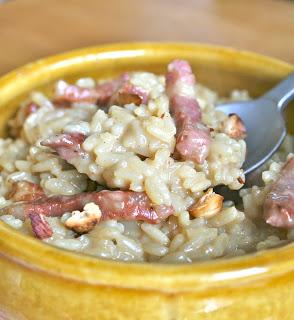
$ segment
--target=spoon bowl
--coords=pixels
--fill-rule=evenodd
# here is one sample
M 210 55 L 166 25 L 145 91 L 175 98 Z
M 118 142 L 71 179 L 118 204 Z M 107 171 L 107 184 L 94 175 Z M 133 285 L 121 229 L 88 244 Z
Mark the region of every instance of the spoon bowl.
M 246 139 L 245 139 L 247 148 L 246 153 L 246 159 L 243 165 L 244 173 L 248 174 L 256 169 L 269 159 L 277 150 L 283 141 L 286 135 L 286 131 L 285 122 L 282 114 L 276 106 L 276 102 L 264 98 L 260 98 L 256 100 L 232 103 L 218 107 L 227 114 L 237 114 L 242 120 L 246 128 L 247 134 Z
M 285 108 L 294 96 L 294 74 L 292 73 L 285 79 L 264 95 L 257 99 L 248 101 L 239 101 L 218 105 L 217 108 L 227 114 L 237 114 L 242 120 L 246 128 L 247 133 L 246 140 L 246 158 L 243 167 L 244 172 L 246 176 L 246 181 L 244 187 L 250 187 L 261 184 L 261 172 L 257 169 L 265 163 L 278 149 L 282 143 L 287 133 L 283 112 Z M 221 185 L 215 187 L 215 191 L 226 199 L 231 200 L 236 204 L 243 203 L 239 194 L 239 190 L 230 190 L 227 186 Z
M 286 135 L 286 126 L 283 114 L 284 109 L 293 98 L 294 96 L 294 74 L 291 74 L 284 80 L 263 96 L 255 100 L 228 103 L 217 106 L 219 107 L 217 108 L 227 114 L 236 114 L 241 118 L 245 125 L 247 132 L 246 143 L 247 147 L 246 158 L 243 168 L 246 175 L 254 171 L 263 164 L 275 153 L 282 143 Z

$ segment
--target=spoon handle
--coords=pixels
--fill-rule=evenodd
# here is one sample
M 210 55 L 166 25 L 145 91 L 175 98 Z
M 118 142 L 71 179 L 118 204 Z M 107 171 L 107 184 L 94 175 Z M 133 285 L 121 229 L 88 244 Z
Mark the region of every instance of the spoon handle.
M 294 97 L 294 73 L 291 73 L 287 78 L 282 81 L 277 85 L 265 94 L 262 98 L 269 99 L 275 101 L 279 110 L 282 111 L 287 105 Z

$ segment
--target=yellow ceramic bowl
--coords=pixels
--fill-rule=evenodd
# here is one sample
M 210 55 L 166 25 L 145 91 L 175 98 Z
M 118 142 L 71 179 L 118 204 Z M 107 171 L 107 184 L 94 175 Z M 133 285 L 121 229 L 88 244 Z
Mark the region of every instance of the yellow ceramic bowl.
M 227 260 L 218 260 L 187 265 L 131 264 L 96 259 L 85 255 L 76 254 L 45 245 L 39 241 L 21 234 L 0 222 L 0 319 L 77 319 L 81 320 L 100 319 L 161 319 L 293 319 L 294 287 L 294 249 L 292 245 L 277 249 Z M 251 53 L 216 47 L 192 44 L 177 44 L 133 43 L 110 45 L 84 49 L 48 58 L 25 66 L 12 72 L 0 79 L 0 126 L 3 135 L 7 119 L 15 112 L 18 103 L 33 89 L 49 90 L 50 83 L 60 78 L 72 80 L 78 77 L 88 75 L 100 78 L 110 77 L 127 70 L 147 70 L 159 73 L 164 73 L 167 63 L 175 58 L 182 58 L 190 61 L 199 81 L 224 94 L 235 88 L 246 88 L 254 97 L 267 90 L 293 70 L 293 66 L 277 60 Z M 289 113 L 288 119 L 294 119 Z

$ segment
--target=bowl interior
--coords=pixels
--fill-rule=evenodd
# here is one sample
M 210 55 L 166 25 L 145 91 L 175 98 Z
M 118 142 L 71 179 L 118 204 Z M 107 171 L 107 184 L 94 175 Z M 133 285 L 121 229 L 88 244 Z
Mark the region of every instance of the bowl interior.
M 89 76 L 99 79 L 111 78 L 125 71 L 144 70 L 163 75 L 166 71 L 166 66 L 172 59 L 179 58 L 186 59 L 191 63 L 198 82 L 203 84 L 223 95 L 228 95 L 232 89 L 247 89 L 252 97 L 256 97 L 265 92 L 290 73 L 293 67 L 286 63 L 259 55 L 211 46 L 180 44 L 122 44 L 93 48 L 88 48 L 44 59 L 21 68 L 3 78 L 0 83 L 1 87 L 0 108 L 1 108 L 0 133 L 3 135 L 7 119 L 14 113 L 20 101 L 26 98 L 31 90 L 41 90 L 50 94 L 53 82 L 61 78 L 71 82 L 81 77 Z M 294 111 L 289 106 L 287 118 L 288 121 L 293 121 Z M 293 133 L 294 122 L 288 127 Z
M 8 74 L 0 79 L 0 135 L 5 135 L 7 121 L 13 114 L 21 101 L 26 98 L 31 90 L 41 90 L 49 94 L 52 92 L 52 85 L 54 81 L 61 78 L 71 82 L 80 77 L 91 76 L 99 79 L 110 78 L 124 71 L 137 70 L 144 70 L 164 74 L 168 63 L 173 59 L 178 58 L 187 59 L 192 65 L 195 74 L 198 81 L 223 95 L 228 95 L 232 89 L 247 89 L 252 97 L 257 97 L 273 86 L 293 70 L 293 66 L 277 60 L 250 53 L 210 46 L 187 44 L 173 44 L 135 43 L 111 45 L 84 49 L 55 56 L 27 65 Z M 225 261 L 218 261 L 188 266 L 160 266 L 137 264 L 129 265 L 108 261 L 104 261 L 70 253 L 43 245 L 36 241 L 12 231 L 1 223 L 0 231 L 8 239 L 0 244 L 0 250 L 8 255 L 13 255 L 47 271 L 58 262 L 62 271 L 66 270 L 67 274 L 81 279 L 109 283 L 109 281 L 118 285 L 122 282 L 123 275 L 133 272 L 129 285 L 147 287 L 157 286 L 161 282 L 172 289 L 179 288 L 193 288 L 197 282 L 204 284 L 212 273 L 221 275 L 215 278 L 210 277 L 210 281 L 217 281 L 225 279 L 221 274 L 250 268 L 254 271 L 241 274 L 232 273 L 227 279 L 233 277 L 254 276 L 272 267 L 276 270 L 271 261 L 272 253 L 268 252 Z M 286 247 L 275 251 L 275 256 L 280 254 L 285 263 L 287 269 L 290 265 L 289 257 L 293 252 L 293 248 Z M 289 131 L 294 132 L 294 108 L 289 106 L 286 118 L 288 123 Z M 256 266 L 267 266 L 262 270 L 255 273 Z M 147 277 L 142 282 L 142 271 Z M 23 250 L 17 249 L 21 242 Z M 163 278 L 168 275 L 174 278 Z M 39 251 L 38 256 L 33 250 Z

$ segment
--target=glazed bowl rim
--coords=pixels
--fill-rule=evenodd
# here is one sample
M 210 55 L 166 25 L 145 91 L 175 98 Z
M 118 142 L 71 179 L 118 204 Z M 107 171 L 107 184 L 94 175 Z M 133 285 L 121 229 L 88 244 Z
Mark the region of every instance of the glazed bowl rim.
M 222 259 L 178 265 L 174 264 L 130 263 L 99 259 L 87 255 L 71 252 L 47 245 L 36 239 L 23 235 L 0 221 L 0 257 L 28 269 L 73 281 L 82 282 L 91 285 L 134 289 L 172 293 L 180 292 L 205 290 L 213 287 L 232 286 L 244 284 L 259 279 L 267 279 L 291 272 L 294 268 L 294 245 L 289 245 L 279 248 L 228 259 Z M 273 58 L 250 52 L 238 50 L 226 47 L 193 43 L 174 43 L 138 42 L 136 43 L 118 43 L 84 48 L 55 55 L 27 64 L 8 73 L 0 78 L 0 102 L 13 96 L 13 90 L 18 89 L 17 85 L 26 91 L 26 81 L 31 82 L 50 71 L 57 74 L 76 64 L 84 65 L 88 62 L 100 61 L 106 58 L 111 59 L 141 55 L 147 57 L 153 54 L 163 55 L 169 52 L 180 53 L 182 49 L 195 53 L 204 52 L 219 60 L 221 56 L 238 56 L 241 62 L 254 67 L 255 64 L 262 68 L 268 66 L 282 69 L 284 74 L 290 73 L 294 68 L 291 64 Z

